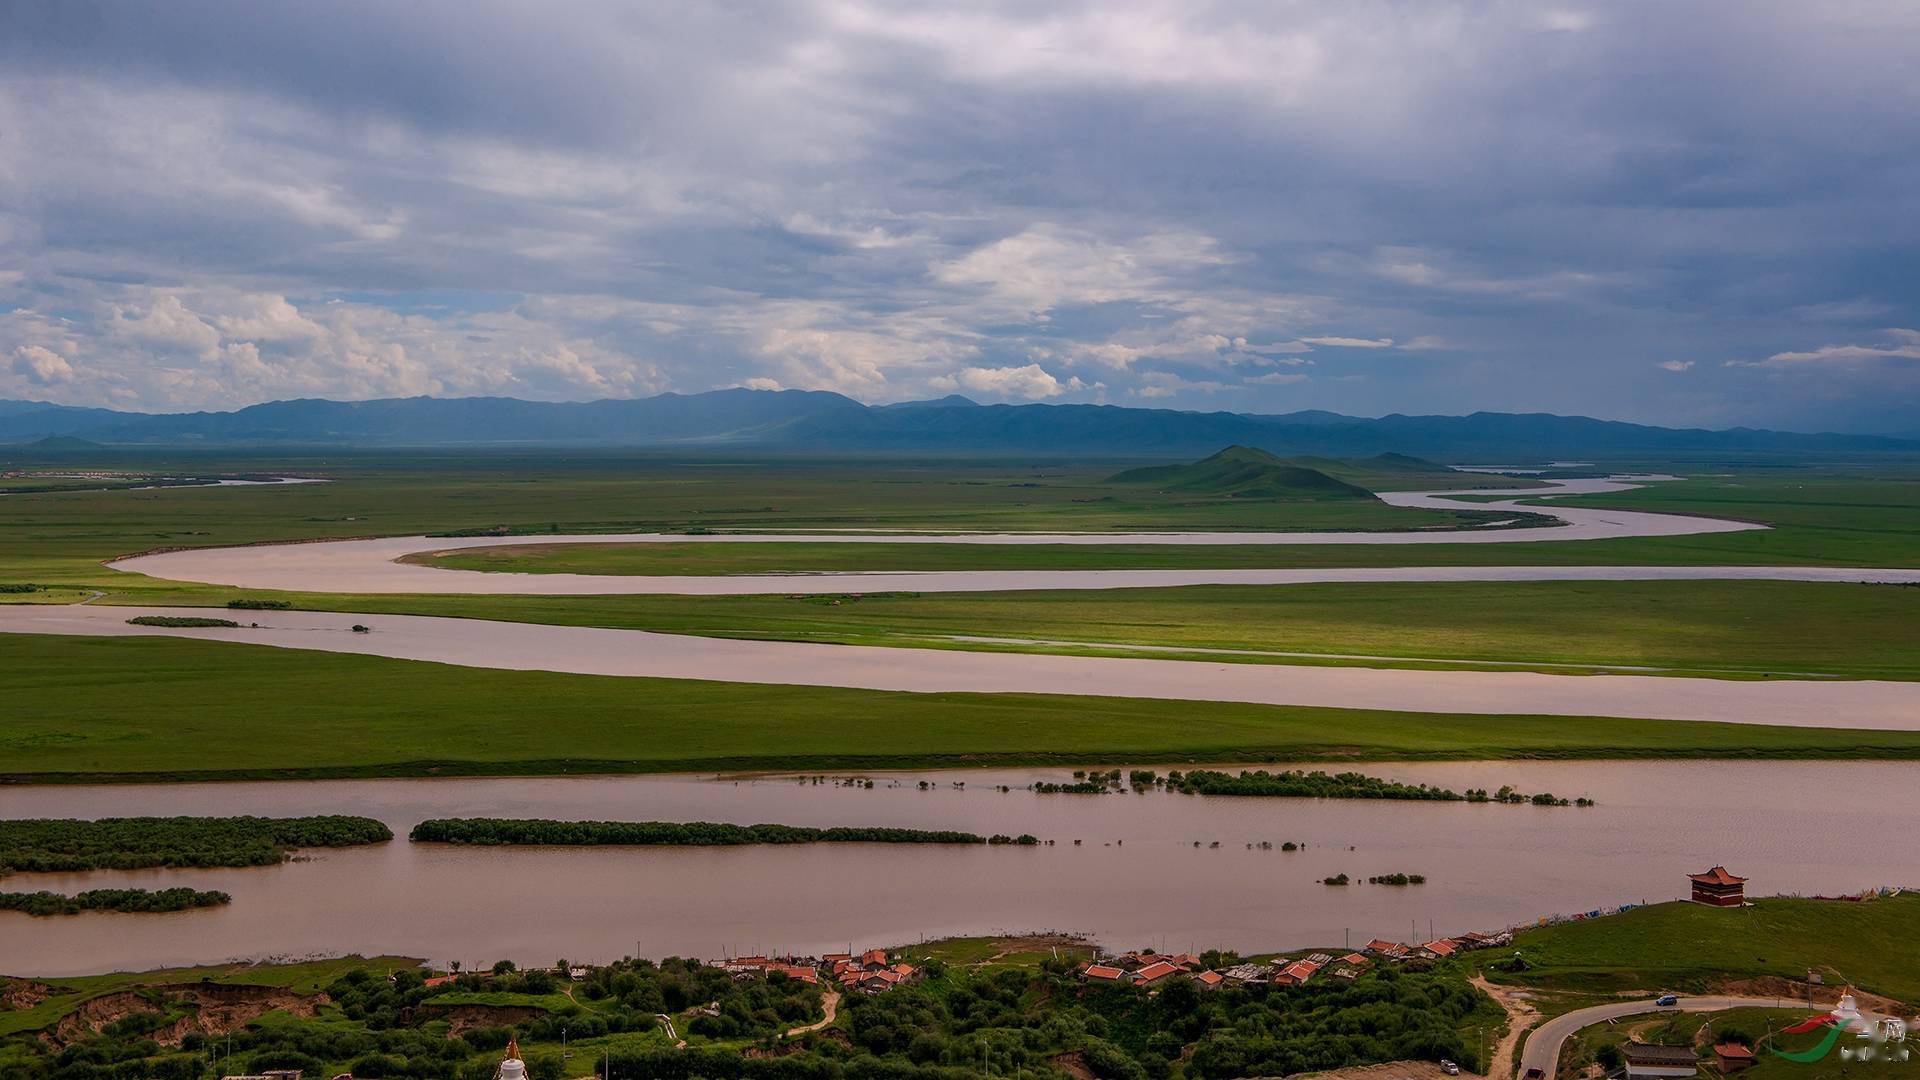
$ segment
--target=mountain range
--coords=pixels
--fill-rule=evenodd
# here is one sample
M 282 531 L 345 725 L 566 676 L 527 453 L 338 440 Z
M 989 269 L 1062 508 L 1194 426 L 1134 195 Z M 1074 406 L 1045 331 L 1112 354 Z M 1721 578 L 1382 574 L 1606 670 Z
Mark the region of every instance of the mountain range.
M 1398 451 L 1463 461 L 1505 455 L 1541 458 L 1687 452 L 1746 453 L 1920 452 L 1920 440 L 1849 434 L 1811 434 L 1752 429 L 1676 429 L 1572 416 L 1479 412 L 1464 416 L 1391 415 L 1371 419 L 1315 410 L 1272 415 L 1075 404 L 981 405 L 963 397 L 872 406 L 826 391 L 728 389 L 703 393 L 568 403 L 494 397 L 385 399 L 349 402 L 309 399 L 270 402 L 227 412 L 141 413 L 23 401 L 0 401 L 0 444 L 28 444 L 47 439 L 141 446 L 351 446 L 362 447 L 528 445 L 764 450 L 799 452 L 1066 453 L 1117 456 L 1173 456 L 1240 444 L 1282 454 L 1364 455 Z

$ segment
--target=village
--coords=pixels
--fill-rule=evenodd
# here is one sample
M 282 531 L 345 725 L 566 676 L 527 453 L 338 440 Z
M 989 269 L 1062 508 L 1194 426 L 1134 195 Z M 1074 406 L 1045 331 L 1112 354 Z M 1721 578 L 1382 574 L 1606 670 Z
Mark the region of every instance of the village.
M 1227 986 L 1272 985 L 1287 987 L 1304 985 L 1324 971 L 1332 978 L 1353 980 L 1374 963 L 1445 960 L 1461 952 L 1511 944 L 1512 933 L 1503 931 L 1492 934 L 1474 932 L 1412 945 L 1381 939 L 1370 940 L 1362 949 L 1337 956 L 1319 951 L 1295 958 L 1286 957 L 1240 962 L 1217 968 L 1208 966 L 1200 957 L 1189 953 L 1159 954 L 1149 950 L 1097 958 L 1079 968 L 1080 979 L 1089 984 L 1137 987 L 1152 990 L 1182 977 L 1205 991 Z

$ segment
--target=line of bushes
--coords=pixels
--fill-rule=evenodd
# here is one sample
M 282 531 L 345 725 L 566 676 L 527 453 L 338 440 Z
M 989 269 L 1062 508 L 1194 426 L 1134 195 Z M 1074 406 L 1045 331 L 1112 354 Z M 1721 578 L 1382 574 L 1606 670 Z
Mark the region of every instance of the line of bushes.
M 997 843 L 1027 845 L 1038 843 L 1033 837 L 988 837 L 964 831 L 871 827 L 837 827 L 823 828 L 770 824 L 742 825 L 707 822 L 566 821 L 537 819 L 448 818 L 423 820 L 409 834 L 412 841 L 478 845 L 552 845 L 575 846 L 618 845 L 721 846 L 831 842 L 966 844 Z
M 1322 771 L 1242 771 L 1235 775 L 1216 770 L 1171 771 L 1163 778 L 1149 770 L 1132 770 L 1128 780 L 1137 792 L 1158 786 L 1187 794 L 1280 797 L 1412 800 L 1589 807 L 1595 805 L 1591 798 L 1566 799 L 1547 793 L 1527 795 L 1505 785 L 1492 794 L 1484 789 L 1470 789 L 1463 793 L 1427 784 L 1408 784 L 1351 771 L 1332 774 Z M 1079 790 L 1060 785 L 1051 785 L 1056 790 Z
M 200 891 L 182 886 L 155 891 L 144 889 L 103 889 L 87 890 L 71 896 L 48 891 L 28 892 L 0 892 L 0 910 L 20 911 L 32 916 L 74 915 L 86 911 L 103 911 L 133 913 L 171 912 L 229 904 L 232 896 L 222 891 Z
M 221 618 L 188 616 L 136 616 L 127 620 L 128 625 L 182 628 L 237 628 L 240 624 L 236 621 Z
M 263 599 L 234 599 L 227 602 L 225 606 L 230 609 L 245 610 L 290 610 L 293 606 L 293 602 L 285 600 Z
M 307 847 L 342 847 L 391 841 L 393 834 L 385 824 L 371 818 L 343 816 L 276 818 L 244 817 L 146 817 L 98 819 L 24 819 L 0 821 L 0 876 L 16 871 L 72 872 L 102 869 L 129 869 L 163 867 L 239 867 L 278 864 L 287 858 L 291 849 Z

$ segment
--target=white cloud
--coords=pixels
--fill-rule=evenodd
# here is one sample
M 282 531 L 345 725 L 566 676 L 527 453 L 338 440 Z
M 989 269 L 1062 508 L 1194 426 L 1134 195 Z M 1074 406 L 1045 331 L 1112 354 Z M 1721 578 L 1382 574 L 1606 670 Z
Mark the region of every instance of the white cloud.
M 483 393 L 550 399 L 633 396 L 667 388 L 658 367 L 574 333 L 565 323 L 542 321 L 509 310 L 432 318 L 359 303 L 297 303 L 284 295 L 230 290 L 112 286 L 70 281 L 62 284 L 76 317 L 56 319 L 26 307 L 0 312 L 0 345 L 13 359 L 0 380 L 0 396 L 33 386 L 59 386 L 64 400 L 109 402 L 163 408 L 235 407 L 275 398 L 322 396 L 348 399 L 425 394 L 450 396 Z
M 14 351 L 12 370 L 32 384 L 46 386 L 68 382 L 74 378 L 73 368 L 65 358 L 49 349 L 38 345 L 20 345 Z
M 1904 328 L 1889 328 L 1883 331 L 1888 343 L 1877 345 L 1849 344 L 1832 344 L 1805 351 L 1789 351 L 1776 353 L 1758 363 L 1765 366 L 1779 367 L 1813 365 L 1844 366 L 1878 365 L 1890 361 L 1920 360 L 1920 330 Z
M 1175 232 L 1152 233 L 1127 242 L 1116 242 L 1082 231 L 1044 222 L 972 250 L 960 258 L 930 265 L 930 277 L 943 285 L 981 288 L 988 312 L 1009 319 L 1044 321 L 1050 312 L 1063 306 L 1129 301 L 1144 302 L 1176 300 L 1187 291 L 1173 287 L 1172 276 L 1229 264 L 1237 258 L 1221 250 L 1213 238 L 1197 233 Z
M 1667 371 L 1677 373 L 1688 371 L 1695 366 L 1695 362 L 1691 360 L 1669 360 L 1658 363 L 1658 367 Z
M 1394 347 L 1394 341 L 1390 338 L 1369 339 L 1337 336 L 1325 336 L 1321 337 L 1306 337 L 1299 340 L 1311 345 L 1346 348 L 1373 349 L 1385 349 Z
M 1460 267 L 1449 256 L 1430 250 L 1406 247 L 1383 247 L 1375 250 L 1371 268 L 1377 276 L 1411 286 L 1444 291 L 1510 296 L 1534 300 L 1555 300 L 1625 282 L 1627 275 L 1619 272 L 1596 272 L 1560 269 L 1522 275 L 1504 276 L 1481 273 Z
M 969 367 L 942 378 L 932 380 L 936 388 L 946 389 L 961 388 L 978 393 L 1007 398 L 1034 400 L 1056 397 L 1066 392 L 1091 388 L 1075 376 L 1064 383 L 1036 363 L 1022 366 L 995 368 Z
M 1212 380 L 1190 380 L 1172 372 L 1156 371 L 1144 373 L 1141 377 L 1142 384 L 1129 392 L 1134 396 L 1145 399 L 1162 399 L 1188 393 L 1199 394 L 1211 394 L 1235 389 L 1234 385 Z

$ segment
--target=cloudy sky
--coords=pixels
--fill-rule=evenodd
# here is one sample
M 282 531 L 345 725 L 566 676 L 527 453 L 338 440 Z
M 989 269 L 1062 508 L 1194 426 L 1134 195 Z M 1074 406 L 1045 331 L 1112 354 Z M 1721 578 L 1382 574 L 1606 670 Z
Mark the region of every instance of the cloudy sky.
M 876 403 L 959 392 L 983 401 L 1074 401 L 1269 412 L 1319 407 L 1354 413 L 1544 410 L 1656 422 L 1920 433 L 1920 4 L 1911 3 L 1204 3 L 618 3 L 132 3 L 0 2 L 0 397 L 157 410 L 227 408 L 275 398 L 493 394 L 573 400 L 745 385 L 831 389 Z

